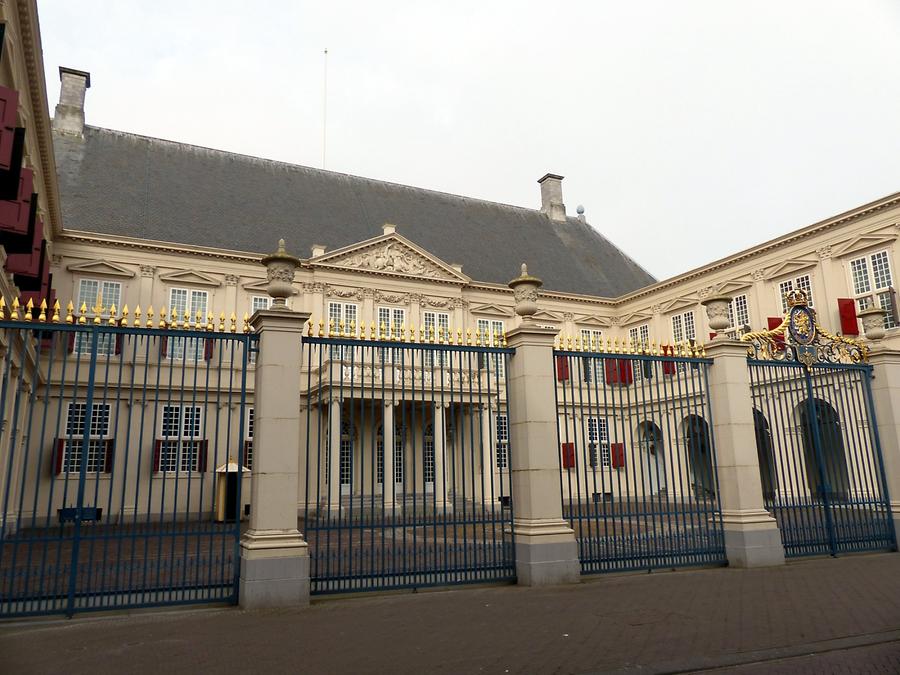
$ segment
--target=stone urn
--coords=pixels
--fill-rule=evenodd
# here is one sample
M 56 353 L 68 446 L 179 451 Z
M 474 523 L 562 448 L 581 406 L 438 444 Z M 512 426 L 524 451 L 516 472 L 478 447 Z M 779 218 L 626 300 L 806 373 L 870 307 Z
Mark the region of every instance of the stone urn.
M 521 266 L 521 275 L 508 283 L 509 287 L 513 289 L 514 293 L 516 314 L 522 317 L 523 322 L 529 323 L 533 321 L 533 315 L 538 311 L 537 302 L 538 290 L 542 285 L 542 281 L 538 278 L 528 274 L 527 266 L 524 262 Z
M 718 334 L 731 327 L 730 308 L 732 298 L 726 295 L 716 294 L 703 299 L 701 303 L 706 309 L 709 327 Z
M 301 264 L 299 259 L 286 252 L 284 239 L 280 239 L 277 251 L 262 258 L 261 262 L 267 269 L 268 283 L 266 289 L 268 293 L 273 299 L 271 310 L 287 311 L 286 298 L 296 294 L 293 285 L 296 270 Z
M 882 339 L 885 335 L 884 321 L 886 314 L 886 310 L 880 307 L 873 306 L 858 313 L 858 316 L 862 324 L 865 338 L 871 341 L 877 341 Z

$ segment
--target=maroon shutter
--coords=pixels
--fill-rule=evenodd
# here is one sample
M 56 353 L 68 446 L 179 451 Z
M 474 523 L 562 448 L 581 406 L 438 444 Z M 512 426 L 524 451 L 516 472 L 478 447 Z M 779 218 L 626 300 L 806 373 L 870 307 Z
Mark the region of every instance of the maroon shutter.
M 625 456 L 624 443 L 614 443 L 610 445 L 612 467 L 617 469 L 625 466 Z
M 213 343 L 214 343 L 213 339 L 208 338 L 205 340 L 204 351 L 204 360 L 208 361 L 212 359 L 213 353 Z
M 563 468 L 567 469 L 575 467 L 575 447 L 574 443 L 562 443 L 561 448 L 562 452 Z
M 162 359 L 167 357 L 168 336 L 163 335 L 160 339 L 160 347 Z
M 198 447 L 197 450 L 197 472 L 205 472 L 207 469 L 208 441 L 205 439 L 196 442 Z
M 838 298 L 838 306 L 841 325 L 841 332 L 845 335 L 859 335 L 859 331 L 857 317 L 855 300 L 844 298 Z
M 68 333 L 67 346 L 67 352 L 71 354 L 75 352 L 76 332 L 72 331 Z
M 111 473 L 114 465 L 115 447 L 114 439 L 106 439 L 105 444 L 104 473 Z
M 672 361 L 663 361 L 663 371 L 664 375 L 674 375 L 676 372 L 676 363 Z M 674 356 L 674 348 L 668 345 L 662 346 L 662 354 L 665 356 Z
M 773 330 L 779 327 L 783 321 L 783 318 L 779 317 L 768 317 L 767 320 L 768 329 Z M 784 336 L 774 336 L 774 341 L 776 345 L 776 350 L 780 351 L 784 349 Z
M 556 365 L 557 381 L 567 381 L 569 378 L 569 368 L 568 357 L 564 356 L 556 356 Z
M 14 168 L 14 154 L 13 150 L 16 128 L 18 105 L 18 91 L 0 86 L 0 170 L 8 171 Z
M 625 385 L 629 385 L 633 383 L 633 368 L 632 361 L 627 359 L 618 359 L 619 382 Z
M 618 366 L 618 360 L 609 358 L 604 359 L 605 379 L 607 385 L 620 383 L 620 374 Z
M 160 473 L 161 448 L 162 441 L 160 440 L 156 440 L 154 445 L 153 466 L 153 473 Z
M 25 141 L 25 129 L 21 127 L 12 129 L 11 138 L 11 147 L 9 160 L 0 164 L 0 200 L 17 200 L 21 175 L 23 171 L 22 163 Z M 5 136 L 7 130 L 2 128 Z
M 718 333 L 712 332 L 710 332 L 709 335 L 709 340 L 712 340 L 716 338 L 717 334 Z
M 53 458 L 54 472 L 55 475 L 60 475 L 62 472 L 63 461 L 65 445 L 65 439 L 56 439 L 55 450 Z
M 123 335 L 119 333 L 115 335 L 115 339 L 114 352 L 115 355 L 120 355 L 122 350 L 122 345 Z
M 31 208 L 33 184 L 33 171 L 29 169 L 22 169 L 17 188 L 17 193 L 13 199 L 0 201 L 0 229 L 9 231 L 24 235 L 28 233 L 31 216 Z

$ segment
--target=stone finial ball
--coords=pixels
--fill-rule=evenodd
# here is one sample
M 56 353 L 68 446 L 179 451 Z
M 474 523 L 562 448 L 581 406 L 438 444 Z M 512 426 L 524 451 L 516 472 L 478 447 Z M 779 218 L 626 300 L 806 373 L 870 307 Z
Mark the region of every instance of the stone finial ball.
M 585 210 L 584 206 L 579 204 L 576 209 L 577 214 L 579 215 L 583 215 L 585 211 Z

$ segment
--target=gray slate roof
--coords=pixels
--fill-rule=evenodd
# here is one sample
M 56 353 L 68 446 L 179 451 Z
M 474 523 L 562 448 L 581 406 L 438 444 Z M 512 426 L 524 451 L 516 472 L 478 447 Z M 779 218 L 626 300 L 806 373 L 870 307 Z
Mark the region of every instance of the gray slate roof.
M 382 223 L 396 223 L 398 232 L 448 263 L 462 263 L 464 273 L 477 281 L 504 283 L 518 275 L 521 262 L 528 262 L 530 272 L 542 278 L 548 290 L 614 297 L 655 282 L 654 278 L 594 229 L 575 218 L 556 223 L 538 211 L 317 169 L 272 161 L 95 127 L 85 126 L 84 139 L 58 135 L 54 139 L 65 228 L 262 254 L 273 250 L 279 237 L 286 237 L 290 250 L 306 258 L 313 243 L 326 244 L 329 251 L 380 235 Z

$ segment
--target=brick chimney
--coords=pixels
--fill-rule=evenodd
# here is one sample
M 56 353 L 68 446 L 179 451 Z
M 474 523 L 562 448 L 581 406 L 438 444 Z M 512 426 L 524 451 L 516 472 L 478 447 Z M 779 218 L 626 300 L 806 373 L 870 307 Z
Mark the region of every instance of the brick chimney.
M 86 89 L 90 87 L 90 73 L 61 66 L 59 69 L 61 84 L 59 101 L 55 109 L 55 113 L 52 125 L 53 129 L 62 133 L 82 136 L 85 122 L 84 104 Z
M 561 183 L 564 177 L 556 174 L 548 173 L 538 180 L 541 187 L 541 212 L 549 216 L 551 220 L 558 221 L 566 221 L 566 215 L 565 204 L 563 203 Z

